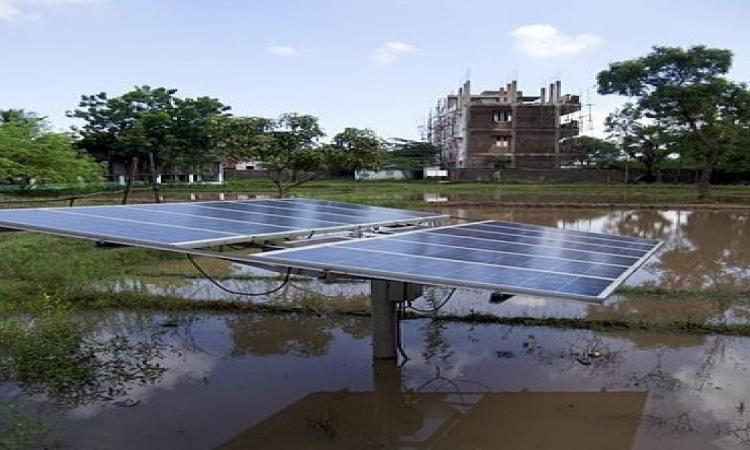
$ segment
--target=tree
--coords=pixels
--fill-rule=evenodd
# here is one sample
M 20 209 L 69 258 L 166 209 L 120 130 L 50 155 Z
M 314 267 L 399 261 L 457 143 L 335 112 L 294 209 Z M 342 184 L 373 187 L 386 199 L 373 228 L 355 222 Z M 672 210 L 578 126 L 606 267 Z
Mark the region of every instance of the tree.
M 605 167 L 611 165 L 620 156 L 620 152 L 617 148 L 616 145 L 609 141 L 591 136 L 582 135 L 565 142 L 571 151 L 570 156 L 575 164 L 582 167 Z
M 27 113 L 21 110 L 0 110 L 0 181 L 13 181 L 24 180 L 28 186 L 33 185 L 32 180 L 39 182 L 52 182 L 75 183 L 83 181 L 93 181 L 101 178 L 103 168 L 92 159 L 76 150 L 72 144 L 72 137 L 68 134 L 48 131 L 45 120 L 32 113 Z
M 334 136 L 330 144 L 323 148 L 324 162 L 330 172 L 347 172 L 352 173 L 357 171 L 373 169 L 381 166 L 385 157 L 385 142 L 371 130 L 352 128 L 348 127 L 342 132 Z
M 391 148 L 387 155 L 387 164 L 403 169 L 412 170 L 419 170 L 434 165 L 439 164 L 440 154 L 440 148 L 428 142 L 396 138 L 391 141 Z
M 501 170 L 510 167 L 512 164 L 512 159 L 510 155 L 503 153 L 496 153 L 498 154 L 493 154 L 487 157 L 489 162 L 495 170 Z
M 673 152 L 670 145 L 672 141 L 665 128 L 657 121 L 644 121 L 643 111 L 631 103 L 626 103 L 622 108 L 609 115 L 605 121 L 605 128 L 612 138 L 618 141 L 622 149 L 628 156 L 641 162 L 645 168 L 644 181 L 651 182 L 655 180 L 654 170 L 660 164 Z
M 731 82 L 725 76 L 732 64 L 732 51 L 696 46 L 687 49 L 656 46 L 649 55 L 640 58 L 612 63 L 607 70 L 600 72 L 597 77 L 599 94 L 618 94 L 635 98 L 637 107 L 646 118 L 655 120 L 664 125 L 669 133 L 676 135 L 688 132 L 694 135 L 699 143 L 701 174 L 698 185 L 699 198 L 708 198 L 712 172 L 726 152 L 747 132 L 750 125 L 750 92 L 744 84 Z
M 254 158 L 260 160 L 278 191 L 280 197 L 285 197 L 291 189 L 315 178 L 316 171 L 321 169 L 323 165 L 323 155 L 320 150 L 319 141 L 324 135 L 319 125 L 316 117 L 309 115 L 301 115 L 294 113 L 288 113 L 281 116 L 276 120 L 270 122 L 266 140 L 254 150 Z
M 70 117 L 82 119 L 86 122 L 82 127 L 74 129 L 80 137 L 78 145 L 91 154 L 106 155 L 107 160 L 123 160 L 128 168 L 127 184 L 122 203 L 126 203 L 140 161 L 149 160 L 155 197 L 159 201 L 158 186 L 156 182 L 157 168 L 166 166 L 192 168 L 214 158 L 218 140 L 214 123 L 226 114 L 229 108 L 216 99 L 205 97 L 183 99 L 176 96 L 177 89 L 153 88 L 144 84 L 118 97 L 110 97 L 105 93 L 82 96 L 78 109 L 68 113 Z
M 271 119 L 259 117 L 226 117 L 213 121 L 214 133 L 219 136 L 218 152 L 224 157 L 236 161 L 246 160 L 256 158 L 263 152 L 265 147 L 271 145 L 272 141 L 270 134 L 274 125 Z

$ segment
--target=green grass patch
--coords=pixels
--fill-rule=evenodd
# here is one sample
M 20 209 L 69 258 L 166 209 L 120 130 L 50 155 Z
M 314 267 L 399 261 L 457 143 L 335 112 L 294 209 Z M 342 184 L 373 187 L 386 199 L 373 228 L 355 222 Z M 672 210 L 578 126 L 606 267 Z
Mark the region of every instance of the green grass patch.
M 293 195 L 335 200 L 403 207 L 426 206 L 422 198 L 425 193 L 447 195 L 453 203 L 500 202 L 587 204 L 631 204 L 750 205 L 750 185 L 722 185 L 712 187 L 712 199 L 698 203 L 696 186 L 687 184 L 644 184 L 628 185 L 580 182 L 576 183 L 492 183 L 466 182 L 442 184 L 431 181 L 380 181 L 320 180 L 308 182 L 292 191 Z M 270 180 L 263 178 L 231 178 L 223 185 L 164 185 L 162 191 L 168 201 L 187 200 L 189 193 L 215 193 L 222 192 L 230 195 L 234 193 L 275 195 L 276 191 Z M 50 201 L 54 196 L 47 192 L 25 193 L 21 196 L 7 195 L 0 199 L 0 207 L 18 207 L 24 204 L 2 204 L 3 201 L 26 201 L 28 206 L 40 206 L 34 201 Z M 76 204 L 94 204 L 117 203 L 121 200 L 119 194 L 105 194 L 101 196 L 81 198 Z M 140 191 L 133 195 L 134 201 L 152 202 L 152 192 Z M 60 206 L 66 205 L 66 201 L 61 201 Z
M 50 449 L 51 448 L 60 448 L 59 443 L 52 442 L 47 438 L 50 430 L 41 420 L 25 413 L 13 406 L 0 401 L 0 450 L 12 450 L 38 448 Z
M 22 303 L 45 294 L 64 299 L 75 296 L 77 292 L 87 289 L 94 283 L 104 283 L 122 278 L 135 268 L 148 264 L 167 263 L 176 259 L 184 259 L 183 255 L 133 248 L 119 248 L 105 249 L 97 248 L 91 241 L 68 239 L 29 233 L 6 233 L 0 235 L 0 303 Z
M 42 394 L 52 402 L 62 406 L 75 406 L 96 401 L 114 401 L 127 395 L 129 390 L 129 384 L 154 382 L 159 379 L 166 370 L 158 362 L 167 346 L 161 342 L 158 330 L 144 339 L 109 332 L 104 335 L 77 315 L 72 304 L 49 296 L 44 296 L 18 304 L 1 304 L 0 317 L 0 382 L 15 382 L 29 394 Z

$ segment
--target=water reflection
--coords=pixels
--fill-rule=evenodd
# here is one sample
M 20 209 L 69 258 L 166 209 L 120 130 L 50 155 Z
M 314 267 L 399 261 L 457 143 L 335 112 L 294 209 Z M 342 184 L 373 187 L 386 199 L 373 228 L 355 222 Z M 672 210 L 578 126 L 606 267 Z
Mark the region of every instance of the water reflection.
M 625 209 L 529 208 L 445 208 L 443 212 L 470 218 L 508 220 L 577 230 L 635 235 L 665 241 L 665 246 L 647 264 L 632 275 L 625 285 L 674 290 L 693 290 L 707 287 L 716 288 L 727 293 L 748 291 L 750 284 L 750 212 L 736 211 Z M 607 319 L 637 314 L 649 319 L 660 317 L 681 320 L 687 318 L 721 324 L 737 324 L 750 322 L 750 305 L 741 297 L 701 296 L 696 294 L 659 299 L 634 292 L 614 296 L 602 307 L 541 297 L 517 296 L 499 304 L 490 303 L 488 291 L 459 289 L 441 312 L 458 315 L 469 315 L 476 312 L 506 317 L 524 316 L 542 318 L 553 317 Z M 350 310 L 366 308 L 369 294 L 369 282 L 355 280 L 330 282 L 312 279 L 296 279 L 270 299 L 255 299 L 288 305 L 298 305 L 313 299 L 317 302 L 313 307 L 332 307 Z M 192 278 L 161 278 L 130 280 L 120 285 L 119 289 L 133 289 L 197 299 L 246 301 L 243 297 L 228 294 L 205 280 Z M 251 292 L 267 290 L 278 285 L 277 274 L 246 266 L 234 265 L 226 269 L 226 277 L 222 283 L 233 290 Z M 428 297 L 414 305 L 427 310 L 432 306 Z M 437 289 L 439 299 L 446 291 Z
M 334 337 L 334 333 L 339 330 L 356 339 L 361 339 L 370 335 L 370 327 L 368 322 L 355 317 L 337 316 L 330 318 L 318 317 L 289 313 L 290 314 L 246 315 L 240 315 L 226 319 L 226 324 L 231 334 L 234 345 L 231 356 L 241 356 L 254 355 L 258 356 L 271 355 L 290 355 L 304 357 L 322 356 L 328 353 L 330 344 Z
M 645 392 L 490 392 L 464 390 L 456 382 L 448 389 L 431 391 L 428 384 L 416 391 L 403 387 L 398 367 L 379 364 L 374 369 L 374 392 L 316 392 L 305 397 L 229 440 L 218 449 L 259 449 L 278 448 L 301 449 L 425 448 L 434 449 L 496 449 L 501 442 L 504 449 L 553 448 L 559 449 L 606 448 L 627 450 L 631 448 L 647 396 Z
M 127 404 L 91 398 L 83 406 L 49 408 L 51 399 L 0 384 L 0 400 L 25 404 L 26 412 L 39 416 L 53 428 L 53 438 L 73 448 L 257 448 L 304 448 L 314 444 L 327 448 L 495 448 L 499 441 L 512 448 L 527 448 L 535 443 L 553 448 L 655 448 L 744 449 L 744 431 L 750 422 L 745 406 L 750 399 L 750 339 L 733 337 L 598 332 L 581 330 L 409 320 L 403 324 L 404 348 L 410 359 L 399 372 L 392 367 L 371 366 L 368 318 L 340 316 L 245 314 L 160 314 L 108 313 L 87 315 L 84 319 L 95 325 L 99 336 L 123 334 L 134 343 L 158 329 L 164 351 L 149 361 L 165 369 L 159 378 L 127 386 Z M 127 348 L 122 356 L 137 360 L 138 352 Z
M 666 244 L 653 260 L 631 278 L 630 285 L 641 285 L 674 289 L 686 289 L 706 287 L 715 287 L 729 289 L 747 289 L 750 285 L 750 213 L 741 211 L 721 211 L 699 210 L 692 211 L 644 209 L 626 210 L 614 210 L 563 208 L 552 209 L 536 208 L 523 209 L 477 208 L 447 209 L 443 211 L 464 217 L 508 220 L 578 230 L 622 234 L 664 240 Z

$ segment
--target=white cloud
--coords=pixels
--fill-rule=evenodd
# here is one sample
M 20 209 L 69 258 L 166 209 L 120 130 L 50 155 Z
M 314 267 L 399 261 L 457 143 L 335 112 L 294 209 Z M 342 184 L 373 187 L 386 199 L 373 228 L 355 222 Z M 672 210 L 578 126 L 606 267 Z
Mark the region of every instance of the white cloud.
M 393 63 L 405 55 L 412 54 L 417 52 L 417 48 L 410 44 L 402 42 L 395 41 L 391 42 L 388 42 L 371 52 L 370 59 L 373 63 L 380 65 L 388 65 Z
M 277 56 L 288 57 L 298 56 L 301 52 L 299 50 L 293 47 L 285 45 L 269 44 L 266 49 L 268 52 Z
M 0 0 L 0 21 L 12 22 L 21 21 L 30 21 L 39 19 L 38 9 L 40 5 L 56 5 L 79 4 L 92 3 L 100 0 Z
M 5 21 L 14 21 L 18 20 L 23 19 L 26 14 L 19 8 L 17 7 L 15 2 L 11 0 L 0 0 L 0 20 Z
M 518 27 L 509 33 L 514 38 L 516 50 L 525 55 L 534 58 L 544 58 L 573 55 L 595 47 L 602 42 L 602 38 L 596 35 L 587 33 L 572 35 L 563 34 L 554 27 L 547 24 L 533 24 Z

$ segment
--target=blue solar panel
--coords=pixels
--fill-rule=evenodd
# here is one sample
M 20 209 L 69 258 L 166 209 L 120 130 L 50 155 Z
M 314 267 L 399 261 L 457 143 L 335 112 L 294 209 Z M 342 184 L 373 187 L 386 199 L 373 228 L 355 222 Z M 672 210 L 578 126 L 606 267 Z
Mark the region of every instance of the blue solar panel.
M 45 208 L 0 210 L 0 228 L 27 230 L 134 245 L 199 248 L 226 243 L 249 242 L 260 239 L 307 234 L 313 232 L 330 232 L 393 224 L 407 224 L 439 219 L 445 217 L 438 214 L 333 202 L 320 202 L 304 199 L 283 199 L 278 200 L 148 204 L 62 208 Z
M 653 240 L 494 221 L 427 229 L 367 239 L 265 253 L 253 258 L 274 265 L 295 267 L 357 276 L 449 286 L 482 287 L 500 292 L 538 294 L 589 300 L 600 300 L 606 297 L 654 252 L 662 243 Z

